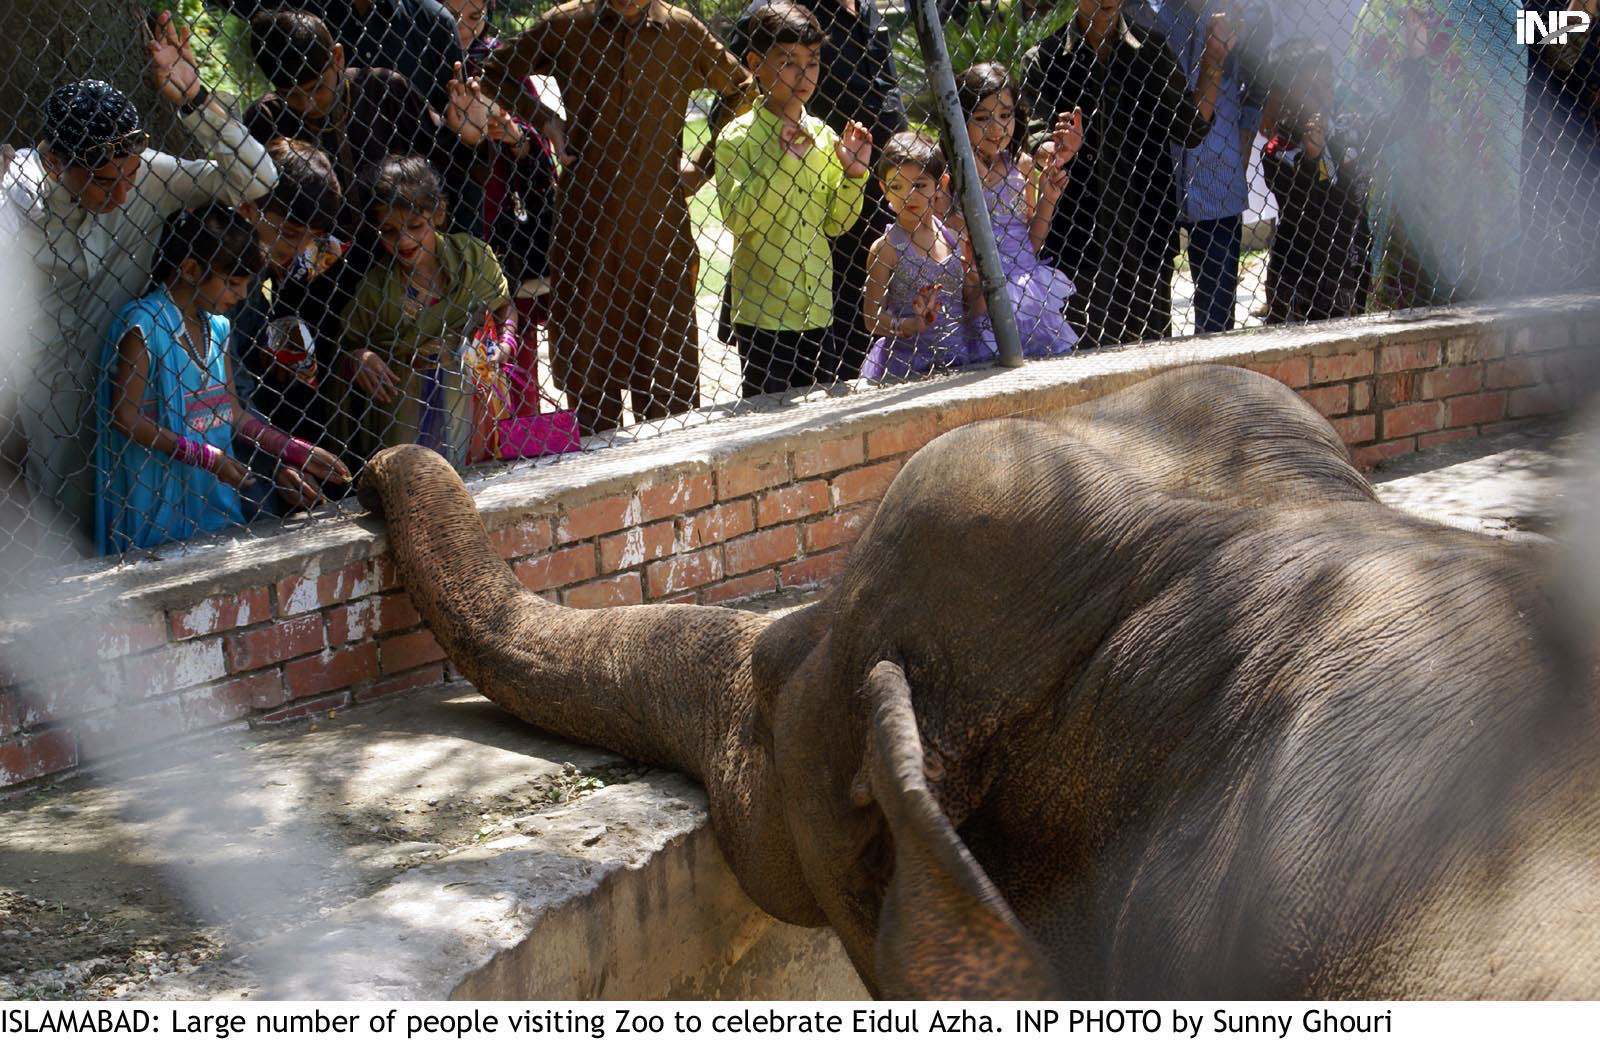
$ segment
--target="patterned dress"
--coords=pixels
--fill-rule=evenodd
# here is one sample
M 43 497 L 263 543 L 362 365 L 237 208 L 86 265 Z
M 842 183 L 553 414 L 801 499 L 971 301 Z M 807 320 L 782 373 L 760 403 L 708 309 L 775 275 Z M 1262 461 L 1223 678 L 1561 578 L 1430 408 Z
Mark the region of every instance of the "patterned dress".
M 1029 232 L 1029 219 L 1023 176 L 1008 154 L 1001 154 L 1006 176 L 997 185 L 984 191 L 1025 356 L 1038 357 L 1070 353 L 1078 340 L 1078 335 L 1065 318 L 1063 310 L 1076 289 L 1071 279 L 1064 273 L 1044 263 L 1033 248 Z
M 149 368 L 143 413 L 164 429 L 232 453 L 232 403 L 227 382 L 225 351 L 230 329 L 227 318 L 206 314 L 208 338 L 198 357 L 185 346 L 181 313 L 163 289 L 129 303 L 116 315 L 102 353 L 96 416 L 98 438 L 95 457 L 97 482 L 96 529 L 98 549 L 101 554 L 119 553 L 132 548 L 148 548 L 245 523 L 238 492 L 212 474 L 131 441 L 110 425 L 120 338 L 134 328 L 142 333 L 148 350 Z
M 1431 87 L 1427 122 L 1413 134 L 1402 136 L 1383 152 L 1371 200 L 1371 224 L 1376 246 L 1374 304 L 1379 309 L 1403 308 L 1502 290 L 1515 273 L 1507 272 L 1506 260 L 1514 259 L 1520 232 L 1519 179 L 1526 55 L 1515 41 L 1514 6 L 1487 0 L 1367 0 L 1358 16 L 1343 81 L 1372 96 L 1367 108 L 1392 112 L 1404 94 L 1402 62 L 1407 56 L 1405 15 L 1407 8 L 1420 8 L 1428 27 L 1427 70 Z
M 895 378 L 992 359 L 997 355 L 987 317 L 967 318 L 962 293 L 964 274 L 959 244 L 953 232 L 935 219 L 937 232 L 951 248 L 950 256 L 939 262 L 917 248 L 897 222 L 889 227 L 886 235 L 898 258 L 887 289 L 885 307 L 897 320 L 910 316 L 916 296 L 923 288 L 933 284 L 942 285 L 941 309 L 933 325 L 916 336 L 887 336 L 878 338 L 872 345 L 861 373 L 866 379 Z

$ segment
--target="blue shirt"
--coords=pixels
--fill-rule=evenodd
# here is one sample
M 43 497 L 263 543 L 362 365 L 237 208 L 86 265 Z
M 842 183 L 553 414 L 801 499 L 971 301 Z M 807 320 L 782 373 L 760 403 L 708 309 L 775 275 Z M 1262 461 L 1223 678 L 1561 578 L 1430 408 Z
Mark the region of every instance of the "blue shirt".
M 1242 215 L 1249 205 L 1248 158 L 1241 149 L 1241 129 L 1258 130 L 1263 115 L 1260 106 L 1249 94 L 1249 87 L 1240 72 L 1239 51 L 1237 47 L 1225 64 L 1210 131 L 1200 146 L 1190 149 L 1172 146 L 1180 213 L 1185 221 L 1198 222 Z M 1206 36 L 1206 20 L 1182 0 L 1147 0 L 1126 5 L 1125 12 L 1130 21 L 1165 35 L 1192 92 L 1196 89 Z M 1251 23 L 1265 16 L 1252 4 L 1245 9 Z M 1200 6 L 1205 15 L 1220 6 L 1212 0 L 1205 0 Z M 1259 28 L 1253 23 L 1240 27 L 1241 37 Z

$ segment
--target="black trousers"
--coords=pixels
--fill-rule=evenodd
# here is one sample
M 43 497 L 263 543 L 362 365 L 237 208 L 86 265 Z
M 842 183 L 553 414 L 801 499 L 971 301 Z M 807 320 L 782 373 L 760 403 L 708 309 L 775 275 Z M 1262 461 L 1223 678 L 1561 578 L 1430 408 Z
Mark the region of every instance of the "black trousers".
M 837 345 L 829 327 L 801 331 L 764 329 L 735 324 L 731 330 L 742 361 L 743 395 L 747 397 L 813 385 L 821 381 L 832 381 L 839 368 Z

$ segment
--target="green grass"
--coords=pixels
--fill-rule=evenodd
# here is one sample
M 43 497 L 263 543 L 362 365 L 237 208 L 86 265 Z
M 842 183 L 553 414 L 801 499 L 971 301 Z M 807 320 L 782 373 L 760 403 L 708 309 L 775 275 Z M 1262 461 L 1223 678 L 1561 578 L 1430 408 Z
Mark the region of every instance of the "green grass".
M 145 8 L 151 12 L 172 11 L 176 21 L 191 28 L 191 43 L 202 82 L 214 90 L 220 91 L 240 100 L 241 107 L 266 93 L 269 87 L 255 68 L 248 46 L 248 24 L 244 19 L 218 8 L 205 6 L 201 0 L 144 0 Z
M 691 226 L 701 241 L 715 240 L 723 229 L 713 183 L 709 183 L 688 201 Z M 721 296 L 731 258 L 725 251 L 711 250 L 703 252 L 700 272 L 698 277 L 697 296 Z M 708 122 L 702 118 L 691 118 L 685 126 L 683 140 L 685 156 L 694 156 L 708 140 L 710 134 Z

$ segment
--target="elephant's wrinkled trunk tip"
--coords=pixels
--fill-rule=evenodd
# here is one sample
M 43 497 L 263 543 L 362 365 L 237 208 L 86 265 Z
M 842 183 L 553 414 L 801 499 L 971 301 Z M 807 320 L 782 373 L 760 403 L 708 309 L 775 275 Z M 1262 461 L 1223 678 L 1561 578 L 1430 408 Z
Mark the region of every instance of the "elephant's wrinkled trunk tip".
M 396 494 L 392 486 L 408 477 L 414 480 L 428 478 L 442 470 L 461 487 L 459 479 L 452 467 L 435 452 L 416 444 L 405 444 L 382 449 L 373 456 L 359 473 L 357 481 L 357 499 L 362 508 L 384 520 L 391 519 L 393 506 L 388 503 Z
M 372 458 L 359 473 L 357 481 L 357 500 L 363 509 L 381 519 L 387 519 L 382 497 L 382 483 L 383 463 L 390 456 L 391 448 L 385 448 Z

